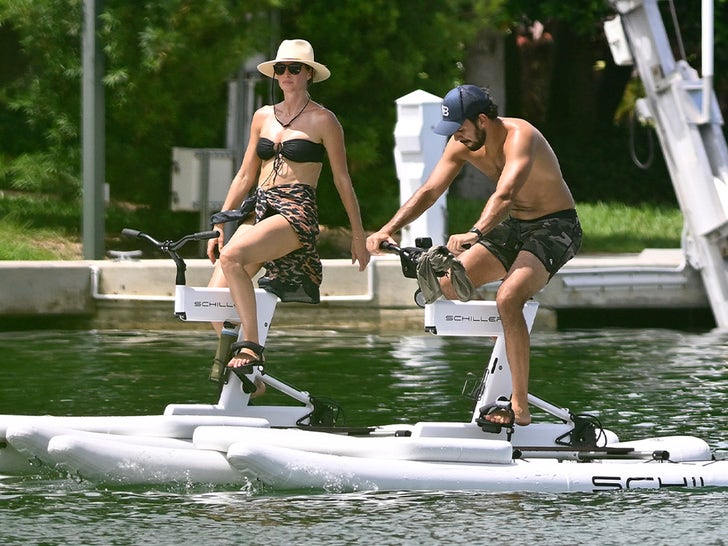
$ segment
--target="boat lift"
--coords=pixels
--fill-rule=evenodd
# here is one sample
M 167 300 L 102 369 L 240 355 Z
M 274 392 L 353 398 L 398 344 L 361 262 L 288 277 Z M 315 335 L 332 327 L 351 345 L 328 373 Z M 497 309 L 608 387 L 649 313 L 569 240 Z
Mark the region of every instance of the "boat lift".
M 723 119 L 712 87 L 713 73 L 713 6 L 711 0 L 702 0 L 702 77 L 683 59 L 675 60 L 656 0 L 608 0 L 618 15 L 603 25 L 615 63 L 619 65 L 635 64 L 647 95 L 635 105 L 642 122 L 654 125 L 685 222 L 682 245 L 687 263 L 700 273 L 717 326 L 728 329 L 728 149 L 722 129 Z

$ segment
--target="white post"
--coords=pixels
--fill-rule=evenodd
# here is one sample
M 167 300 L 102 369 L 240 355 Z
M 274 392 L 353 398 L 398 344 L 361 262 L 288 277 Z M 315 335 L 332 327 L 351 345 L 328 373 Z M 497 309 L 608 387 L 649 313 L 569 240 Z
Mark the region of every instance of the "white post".
M 702 117 L 706 122 L 710 120 L 710 109 L 713 89 L 714 63 L 714 11 L 713 0 L 702 0 L 701 9 L 701 52 L 703 85 L 702 108 Z
M 434 133 L 432 129 L 441 118 L 441 98 L 421 90 L 417 90 L 396 100 L 397 108 L 397 121 L 394 132 L 395 140 L 394 154 L 396 170 L 400 185 L 400 206 L 425 182 L 441 155 L 446 141 L 445 137 Z M 430 237 L 435 245 L 442 245 L 446 243 L 447 235 L 447 212 L 445 192 L 434 205 L 413 222 L 402 229 L 401 247 L 414 246 L 416 237 Z

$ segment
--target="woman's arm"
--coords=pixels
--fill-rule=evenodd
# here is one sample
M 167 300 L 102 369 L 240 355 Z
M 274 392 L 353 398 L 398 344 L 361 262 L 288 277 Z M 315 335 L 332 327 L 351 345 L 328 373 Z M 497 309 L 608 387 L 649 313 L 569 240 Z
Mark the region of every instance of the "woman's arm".
M 256 151 L 264 116 L 262 109 L 258 109 L 253 116 L 249 141 L 240 167 L 232 181 L 221 210 L 231 210 L 238 207 L 256 185 L 261 163 Z M 212 227 L 221 234 L 218 238 L 208 240 L 207 254 L 212 263 L 216 263 L 215 248 L 221 249 L 224 244 L 224 224 L 217 224 Z
M 366 248 L 366 240 L 358 202 L 348 170 L 343 130 L 335 115 L 327 109 L 321 112 L 323 132 L 323 144 L 326 149 L 332 171 L 334 183 L 348 217 L 352 233 L 352 263 L 358 262 L 360 271 L 367 266 L 370 256 Z

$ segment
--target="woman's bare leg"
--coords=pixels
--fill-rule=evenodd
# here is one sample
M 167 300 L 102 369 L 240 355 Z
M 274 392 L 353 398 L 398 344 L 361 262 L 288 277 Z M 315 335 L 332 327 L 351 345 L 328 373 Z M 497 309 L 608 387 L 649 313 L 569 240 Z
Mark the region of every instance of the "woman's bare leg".
M 220 252 L 221 269 L 240 317 L 244 340 L 259 344 L 257 309 L 251 271 L 258 264 L 278 258 L 300 248 L 301 244 L 287 220 L 278 214 L 263 220 L 240 234 L 236 233 Z M 234 367 L 244 366 L 256 360 L 253 351 L 244 349 L 230 361 L 229 366 Z

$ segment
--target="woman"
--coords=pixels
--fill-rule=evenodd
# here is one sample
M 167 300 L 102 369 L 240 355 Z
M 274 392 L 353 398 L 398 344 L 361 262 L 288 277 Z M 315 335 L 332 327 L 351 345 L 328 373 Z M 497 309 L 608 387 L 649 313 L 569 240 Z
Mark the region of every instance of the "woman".
M 227 365 L 234 371 L 263 361 L 263 348 L 259 343 L 256 303 L 252 278 L 264 264 L 268 274 L 259 281 L 260 286 L 278 295 L 282 301 L 319 302 L 318 288 L 321 282 L 321 263 L 315 246 L 319 231 L 315 193 L 325 153 L 328 157 L 335 185 L 349 219 L 353 238 L 351 247 L 352 263 L 358 262 L 360 272 L 368 265 L 369 257 L 359 207 L 347 166 L 343 130 L 334 113 L 312 100 L 308 92 L 309 83 L 326 80 L 331 73 L 324 65 L 315 61 L 312 47 L 306 40 L 294 39 L 281 42 L 275 60 L 260 63 L 257 68 L 263 74 L 276 80 L 283 94 L 282 102 L 262 107 L 253 114 L 249 142 L 240 168 L 233 180 L 223 205 L 223 210 L 236 209 L 256 186 L 255 224 L 239 230 L 224 245 L 222 224 L 215 225 L 221 236 L 208 242 L 207 253 L 213 264 L 216 260 L 214 251 L 219 248 L 219 261 L 209 286 L 228 286 L 240 317 L 244 341 Z

